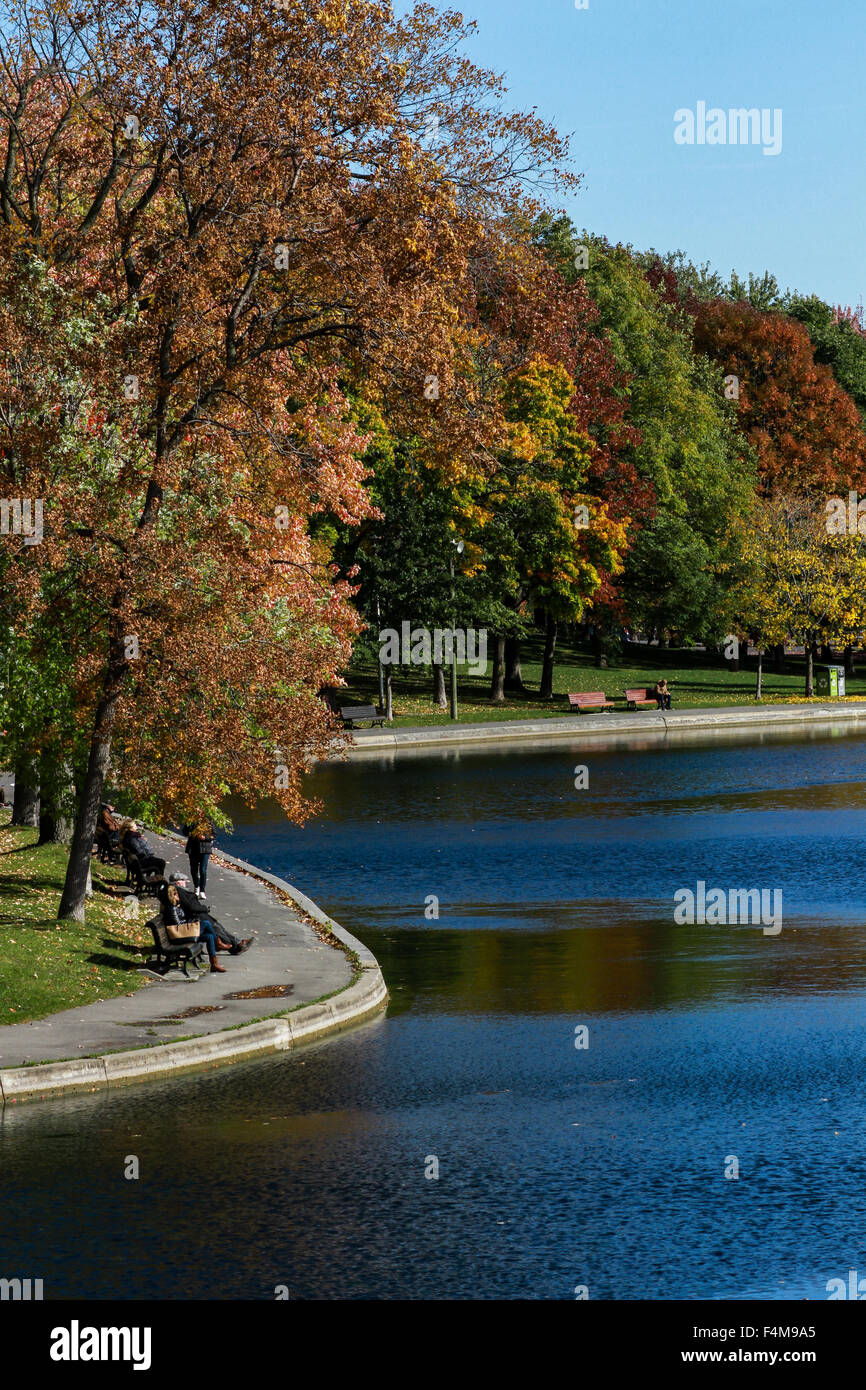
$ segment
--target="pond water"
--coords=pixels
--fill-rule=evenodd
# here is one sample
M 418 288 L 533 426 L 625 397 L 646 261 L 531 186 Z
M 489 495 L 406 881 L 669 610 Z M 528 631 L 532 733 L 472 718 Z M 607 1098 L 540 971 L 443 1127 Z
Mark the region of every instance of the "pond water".
M 4 1193 L 0 1275 L 44 1278 L 46 1296 L 130 1298 L 271 1298 L 280 1284 L 295 1298 L 573 1298 L 579 1285 L 594 1299 L 826 1298 L 826 1281 L 866 1267 L 864 1079 L 866 1075 L 866 951 L 862 861 L 866 822 L 866 741 L 829 733 L 571 748 L 568 744 L 374 757 L 319 768 L 309 782 L 323 809 L 303 830 L 285 826 L 272 809 L 238 814 L 228 849 L 293 881 L 374 949 L 392 992 L 388 1016 L 295 1053 L 122 1092 L 6 1110 L 0 1145 Z M 780 890 L 784 922 L 776 935 L 757 925 L 676 925 L 673 895 L 701 881 L 710 887 Z M 140 1161 L 139 1181 L 122 1176 L 130 1154 Z M 587 766 L 590 786 L 575 788 L 575 766 Z

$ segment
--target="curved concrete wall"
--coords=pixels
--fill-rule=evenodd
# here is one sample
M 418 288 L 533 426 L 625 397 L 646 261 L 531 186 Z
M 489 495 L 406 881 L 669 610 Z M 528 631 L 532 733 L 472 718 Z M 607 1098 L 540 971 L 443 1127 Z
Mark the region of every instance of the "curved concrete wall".
M 359 978 L 328 1000 L 303 1006 L 292 1013 L 182 1041 L 99 1056 L 0 1070 L 0 1098 L 4 1104 L 31 1099 L 49 1098 L 73 1090 L 93 1090 L 273 1052 L 286 1051 L 297 1044 L 325 1036 L 381 1011 L 387 1003 L 388 991 L 377 960 L 367 947 L 322 912 L 317 905 L 287 882 L 220 851 L 220 858 L 286 893 L 310 917 L 329 928 L 346 949 L 356 954 L 360 969 Z

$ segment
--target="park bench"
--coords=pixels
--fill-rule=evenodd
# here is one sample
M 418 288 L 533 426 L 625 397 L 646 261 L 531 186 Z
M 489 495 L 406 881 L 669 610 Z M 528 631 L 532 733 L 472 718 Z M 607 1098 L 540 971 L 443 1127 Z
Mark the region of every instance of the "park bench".
M 570 707 L 581 712 L 593 710 L 600 710 L 604 712 L 614 708 L 613 701 L 607 701 L 604 691 L 596 691 L 592 692 L 569 692 L 568 697 Z
M 160 917 L 155 917 L 147 923 L 153 937 L 155 952 L 155 956 L 147 961 L 146 967 L 163 976 L 173 967 L 179 967 L 185 976 L 190 979 L 188 965 L 193 962 L 198 968 L 205 953 L 205 944 L 203 940 L 175 941 L 169 937 Z
M 636 710 L 639 708 L 657 708 L 657 700 L 653 697 L 648 697 L 646 688 L 634 688 L 625 690 L 625 696 L 627 703 L 627 708 Z
M 163 880 L 161 876 L 153 874 L 146 875 L 137 856 L 134 852 L 123 850 L 122 856 L 127 875 L 126 885 L 132 887 L 135 894 L 139 897 L 148 895 L 157 897 L 157 891 Z
M 384 727 L 385 715 L 378 710 L 373 704 L 355 707 L 341 707 L 340 714 L 345 728 L 353 729 L 359 722 L 369 721 L 372 728 L 377 724 Z

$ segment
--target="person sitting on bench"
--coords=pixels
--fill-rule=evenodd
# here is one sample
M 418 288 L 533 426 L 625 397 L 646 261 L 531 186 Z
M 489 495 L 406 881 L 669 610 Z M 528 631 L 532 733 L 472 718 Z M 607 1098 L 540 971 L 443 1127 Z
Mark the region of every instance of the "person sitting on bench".
M 180 905 L 186 919 L 190 921 L 207 921 L 212 925 L 219 943 L 217 949 L 227 951 L 233 955 L 238 955 L 248 950 L 254 938 L 240 939 L 215 918 L 210 910 L 196 895 L 191 886 L 189 879 L 182 872 L 174 872 L 169 875 L 168 884 L 177 890 Z M 160 900 L 164 902 L 166 889 L 162 887 L 159 891 Z
M 653 693 L 656 699 L 659 710 L 671 710 L 671 696 L 666 679 L 663 678 L 656 683 Z
M 165 874 L 166 861 L 153 853 L 152 849 L 144 839 L 137 823 L 133 820 L 128 820 L 122 823 L 120 839 L 121 849 L 127 853 L 131 853 L 136 855 L 143 873 L 152 873 L 161 877 Z
M 103 830 L 108 838 L 109 845 L 113 848 L 119 848 L 120 830 L 120 821 L 114 816 L 114 807 L 108 802 L 101 804 L 100 812 L 97 822 L 97 828 Z
M 226 951 L 229 944 L 220 941 L 211 922 L 206 917 L 195 921 L 187 918 L 181 905 L 177 887 L 173 884 L 168 884 L 166 891 L 163 912 L 163 923 L 170 938 L 175 941 L 204 940 L 212 973 L 225 973 L 225 968 L 218 963 L 215 955 L 219 944 Z

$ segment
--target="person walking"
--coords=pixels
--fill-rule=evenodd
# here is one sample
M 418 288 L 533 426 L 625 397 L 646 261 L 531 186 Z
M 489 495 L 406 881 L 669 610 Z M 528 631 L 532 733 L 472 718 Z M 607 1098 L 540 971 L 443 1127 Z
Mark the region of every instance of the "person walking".
M 207 875 L 209 860 L 214 847 L 214 835 L 211 821 L 202 819 L 195 823 L 184 826 L 184 832 L 188 837 L 184 848 L 189 860 L 192 882 L 197 897 L 206 898 Z

